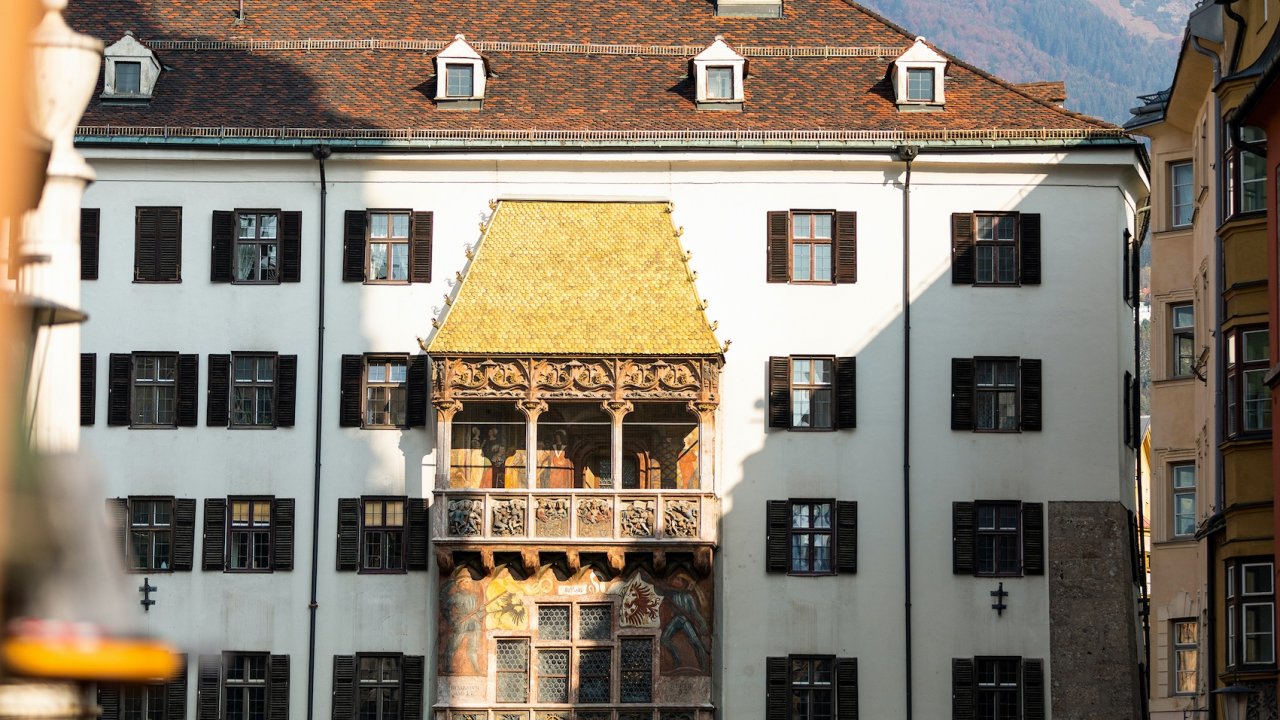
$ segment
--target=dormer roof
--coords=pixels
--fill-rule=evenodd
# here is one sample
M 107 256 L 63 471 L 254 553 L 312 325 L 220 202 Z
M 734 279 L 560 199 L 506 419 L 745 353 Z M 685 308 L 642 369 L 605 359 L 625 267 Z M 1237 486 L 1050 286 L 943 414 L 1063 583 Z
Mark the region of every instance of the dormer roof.
M 453 59 L 460 59 L 483 60 L 483 58 L 466 40 L 464 35 L 460 33 L 455 35 L 453 41 L 435 55 L 436 58 Z
M 153 50 L 137 40 L 130 31 L 126 31 L 122 38 L 104 49 L 104 66 L 102 99 L 108 101 L 144 101 L 151 98 L 162 67 Z M 138 65 L 128 71 L 128 82 L 131 87 L 125 87 L 122 79 L 126 75 L 124 71 L 117 73 L 117 67 L 121 63 Z
M 911 46 L 894 61 L 898 63 L 945 63 L 949 60 L 928 45 L 924 37 L 917 36 Z
M 717 35 L 712 43 L 706 49 L 694 56 L 693 61 L 698 62 L 746 62 L 745 58 L 734 50 L 725 40 L 722 35 Z

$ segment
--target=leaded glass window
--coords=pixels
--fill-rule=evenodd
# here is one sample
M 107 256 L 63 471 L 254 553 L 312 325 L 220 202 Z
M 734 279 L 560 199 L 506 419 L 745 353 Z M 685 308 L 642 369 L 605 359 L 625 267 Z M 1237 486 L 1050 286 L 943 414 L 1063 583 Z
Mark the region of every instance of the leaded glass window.
M 587 640 L 609 640 L 612 635 L 612 605 L 584 605 L 579 607 L 579 623 L 578 634 L 580 639 Z
M 578 682 L 578 701 L 582 703 L 610 703 L 611 650 L 605 649 L 593 649 L 579 651 Z
M 543 703 L 569 703 L 569 684 L 568 680 L 569 660 L 569 650 L 544 650 L 538 652 L 538 702 Z
M 569 640 L 569 605 L 538 605 L 539 640 Z
M 652 703 L 653 640 L 649 638 L 627 638 L 622 640 L 620 653 L 621 661 L 620 702 L 625 703 Z
M 529 672 L 529 641 L 524 639 L 497 640 L 496 651 L 496 702 L 505 703 L 524 703 L 528 701 Z

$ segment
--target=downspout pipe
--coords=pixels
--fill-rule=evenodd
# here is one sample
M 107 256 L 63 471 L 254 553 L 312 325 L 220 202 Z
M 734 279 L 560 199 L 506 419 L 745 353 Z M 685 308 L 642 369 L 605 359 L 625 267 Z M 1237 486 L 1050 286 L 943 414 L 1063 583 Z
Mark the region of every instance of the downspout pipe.
M 1237 29 L 1227 67 L 1227 73 L 1235 73 L 1245 34 L 1247 23 L 1246 19 L 1235 11 L 1232 6 L 1239 0 L 1215 0 L 1216 3 L 1222 6 L 1225 13 L 1235 24 Z M 1215 88 L 1217 83 L 1217 78 L 1215 78 Z
M 1136 501 L 1138 524 L 1137 560 L 1140 570 L 1139 583 L 1143 648 L 1143 659 L 1139 686 L 1141 717 L 1146 718 L 1150 716 L 1149 704 L 1151 663 L 1150 620 L 1150 600 L 1147 580 L 1149 576 L 1147 564 L 1145 543 L 1150 541 L 1150 533 L 1143 533 L 1147 521 L 1143 504 L 1142 452 L 1143 438 L 1139 427 L 1133 427 L 1134 441 L 1136 447 L 1134 469 L 1137 491 Z M 1142 381 L 1140 355 L 1141 342 L 1140 319 L 1140 304 L 1141 296 L 1139 263 L 1143 238 L 1132 234 L 1126 229 L 1123 235 L 1125 239 L 1125 252 L 1129 253 L 1130 291 L 1133 295 L 1133 353 L 1135 381 L 1140 389 Z M 1134 412 L 1140 412 L 1135 402 Z
M 910 310 L 910 250 L 911 228 L 910 196 L 913 160 L 919 155 L 920 147 L 911 145 L 901 145 L 896 150 L 897 158 L 905 163 L 905 177 L 903 187 L 902 214 L 902 296 L 903 318 L 903 427 L 902 435 L 903 475 L 903 521 L 904 623 L 905 665 L 904 681 L 906 720 L 911 720 L 913 713 L 912 601 L 911 562 L 911 513 L 910 490 L 911 450 L 910 434 L 911 428 L 911 333 Z
M 319 536 L 320 518 L 324 380 L 323 376 L 324 360 L 326 263 L 327 187 L 325 160 L 331 155 L 332 150 L 328 145 L 320 144 L 312 148 L 313 157 L 317 160 L 320 180 L 319 206 L 318 281 L 318 301 L 316 395 L 314 446 L 313 510 L 312 525 L 312 551 L 311 555 L 307 681 L 306 720 L 313 720 L 315 700 L 318 593 Z

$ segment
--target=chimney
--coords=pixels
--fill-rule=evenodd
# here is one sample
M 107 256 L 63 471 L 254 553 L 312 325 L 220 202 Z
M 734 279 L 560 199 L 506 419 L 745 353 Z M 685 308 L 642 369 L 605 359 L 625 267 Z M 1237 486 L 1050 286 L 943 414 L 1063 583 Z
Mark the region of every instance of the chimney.
M 781 18 L 783 11 L 783 0 L 716 0 L 716 15 L 730 17 Z

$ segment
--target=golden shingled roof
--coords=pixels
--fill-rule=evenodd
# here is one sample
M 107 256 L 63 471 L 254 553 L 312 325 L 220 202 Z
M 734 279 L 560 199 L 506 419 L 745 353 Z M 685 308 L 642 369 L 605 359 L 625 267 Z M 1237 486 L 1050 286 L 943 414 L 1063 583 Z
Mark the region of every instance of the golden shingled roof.
M 720 355 L 720 348 L 703 310 L 666 202 L 571 202 L 503 200 L 498 204 L 454 299 L 427 349 L 432 354 L 469 353 L 560 355 Z

